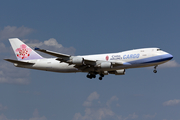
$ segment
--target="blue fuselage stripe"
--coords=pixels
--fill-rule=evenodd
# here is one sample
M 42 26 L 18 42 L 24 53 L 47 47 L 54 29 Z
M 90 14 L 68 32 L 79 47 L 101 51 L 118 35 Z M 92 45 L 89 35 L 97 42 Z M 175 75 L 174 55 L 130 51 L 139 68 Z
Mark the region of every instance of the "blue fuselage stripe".
M 138 60 L 128 62 L 128 63 L 133 64 L 138 64 L 151 63 L 156 63 L 165 61 L 170 60 L 174 57 L 173 56 L 169 54 L 164 54 L 166 55 L 162 55 L 151 57 Z
M 168 58 L 160 59 L 152 61 L 144 62 L 145 63 L 152 63 L 161 62 L 165 61 L 170 60 L 173 58 L 171 57 Z

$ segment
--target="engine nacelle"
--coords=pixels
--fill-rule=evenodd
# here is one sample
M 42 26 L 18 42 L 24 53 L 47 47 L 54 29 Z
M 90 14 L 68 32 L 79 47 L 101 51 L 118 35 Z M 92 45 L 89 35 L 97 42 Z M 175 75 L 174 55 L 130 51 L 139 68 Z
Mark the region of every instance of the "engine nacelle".
M 80 57 L 75 57 L 71 59 L 71 63 L 78 65 L 83 65 L 84 63 L 84 58 Z
M 119 69 L 121 70 L 109 71 L 110 74 L 120 75 L 124 75 L 125 73 L 125 69 Z
M 112 63 L 110 62 L 102 62 L 101 64 L 100 62 L 100 67 L 103 69 L 107 69 L 112 68 Z

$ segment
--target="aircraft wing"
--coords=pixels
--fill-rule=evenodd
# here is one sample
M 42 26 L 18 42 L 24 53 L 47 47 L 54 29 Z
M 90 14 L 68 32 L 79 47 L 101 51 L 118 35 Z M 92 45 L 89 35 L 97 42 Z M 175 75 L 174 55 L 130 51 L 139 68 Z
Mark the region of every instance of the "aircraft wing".
M 59 53 L 51 51 L 38 48 L 35 48 L 35 50 L 48 54 L 56 57 L 66 59 L 72 56 L 69 55 L 60 53 Z
M 75 58 L 79 58 L 79 59 L 81 58 L 77 56 L 73 56 L 65 54 L 55 52 L 51 51 L 38 48 L 35 48 L 35 50 L 48 54 L 54 56 L 58 58 L 56 60 L 63 62 L 65 62 L 71 64 L 72 64 L 72 59 Z M 83 59 L 84 63 L 84 64 L 89 65 L 95 65 L 96 63 L 96 61 L 95 60 Z
M 21 61 L 9 59 L 3 59 L 9 62 L 18 64 L 27 65 L 34 65 L 36 63 L 33 63 Z
M 35 50 L 51 55 L 57 57 L 56 61 L 57 59 L 58 61 L 68 63 L 69 65 L 74 64 L 75 64 L 75 67 L 79 69 L 83 69 L 88 68 L 91 66 L 93 67 L 97 67 L 101 66 L 101 63 L 106 62 L 108 61 L 97 60 L 93 60 L 84 58 L 80 56 L 73 56 L 65 54 L 55 52 L 51 51 L 38 48 L 35 48 Z M 110 62 L 111 65 L 115 67 L 116 66 L 124 65 L 123 64 L 123 62 Z

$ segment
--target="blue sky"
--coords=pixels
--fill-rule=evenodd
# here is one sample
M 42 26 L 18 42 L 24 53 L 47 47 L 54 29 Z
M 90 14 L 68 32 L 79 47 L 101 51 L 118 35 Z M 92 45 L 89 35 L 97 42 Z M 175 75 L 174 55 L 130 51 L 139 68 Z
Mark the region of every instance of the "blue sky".
M 143 1 L 145 0 L 113 1 L 104 0 L 94 1 L 63 1 L 33 0 L 29 1 L 19 0 L 15 1 L 9 0 L 2 0 L 0 6 L 0 63 L 0 120 L 57 120 L 61 119 L 66 120 L 180 120 L 179 67 L 180 59 L 179 55 L 180 33 L 180 14 L 179 1 L 159 0 Z M 158 47 L 172 54 L 174 57 L 172 61 L 158 67 L 158 74 L 153 74 L 153 68 L 146 68 L 130 69 L 126 70 L 126 75 L 122 76 L 108 75 L 101 82 L 97 79 L 90 80 L 86 78 L 86 73 L 75 73 L 65 74 L 17 68 L 2 59 L 7 58 L 11 58 L 16 59 L 9 43 L 8 38 L 17 37 L 32 47 L 39 47 L 58 52 L 74 55 L 80 55 L 117 52 L 138 48 L 153 47 Z

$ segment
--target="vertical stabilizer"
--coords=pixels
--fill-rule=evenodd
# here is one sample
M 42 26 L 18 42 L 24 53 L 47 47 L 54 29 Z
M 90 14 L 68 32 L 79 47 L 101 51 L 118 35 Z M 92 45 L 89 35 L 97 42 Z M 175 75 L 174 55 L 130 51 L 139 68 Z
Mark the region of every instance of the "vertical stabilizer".
M 10 39 L 9 40 L 11 45 L 16 56 L 18 60 L 29 60 L 38 59 L 42 59 L 43 57 L 41 56 L 28 46 L 20 40 L 17 38 L 12 38 Z

